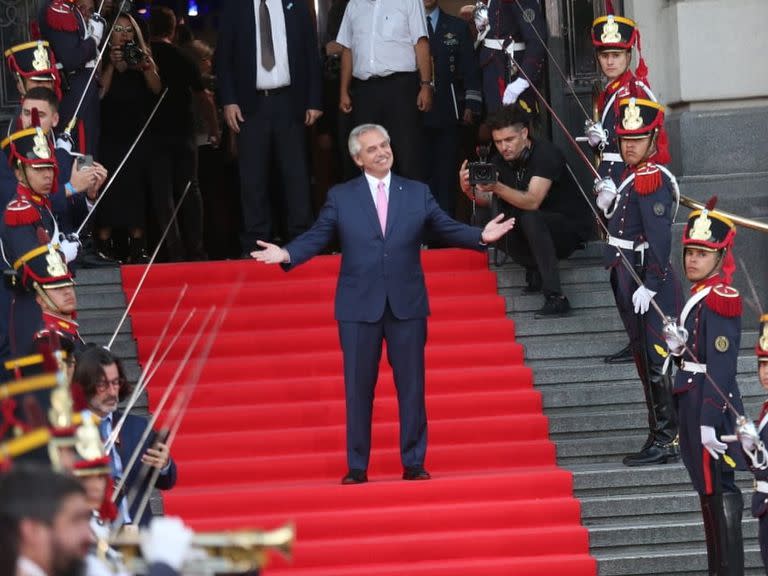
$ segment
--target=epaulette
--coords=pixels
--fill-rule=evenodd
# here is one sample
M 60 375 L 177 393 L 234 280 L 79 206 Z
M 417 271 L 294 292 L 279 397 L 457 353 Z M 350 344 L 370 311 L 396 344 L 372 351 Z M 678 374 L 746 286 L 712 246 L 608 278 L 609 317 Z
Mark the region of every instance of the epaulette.
M 663 179 L 661 170 L 654 163 L 648 163 L 635 171 L 634 189 L 641 195 L 648 195 L 653 193 L 661 187 Z
M 62 0 L 52 0 L 47 8 L 45 17 L 47 25 L 53 30 L 71 32 L 79 30 L 77 18 L 74 13 L 72 5 Z
M 38 210 L 29 202 L 23 199 L 15 199 L 10 202 L 5 209 L 4 220 L 5 224 L 9 226 L 14 227 L 33 224 L 41 220 L 41 216 Z
M 737 317 L 742 315 L 742 299 L 738 290 L 730 286 L 724 284 L 720 284 L 715 286 L 705 298 L 706 305 L 717 314 L 724 317 Z

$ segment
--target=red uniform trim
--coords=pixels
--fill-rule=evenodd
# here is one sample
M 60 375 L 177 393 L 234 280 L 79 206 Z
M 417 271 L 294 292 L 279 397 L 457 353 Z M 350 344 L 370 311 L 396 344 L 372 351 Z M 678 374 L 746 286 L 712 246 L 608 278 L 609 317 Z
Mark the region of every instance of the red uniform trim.
M 705 491 L 706 495 L 712 494 L 713 490 L 712 482 L 711 461 L 711 456 L 707 449 L 702 446 L 702 456 L 703 474 L 705 487 Z

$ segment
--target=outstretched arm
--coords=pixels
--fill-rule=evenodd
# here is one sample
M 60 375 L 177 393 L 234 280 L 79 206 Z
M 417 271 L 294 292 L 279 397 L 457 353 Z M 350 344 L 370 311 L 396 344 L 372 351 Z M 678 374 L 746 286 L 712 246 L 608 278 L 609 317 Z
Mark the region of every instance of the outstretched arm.
M 290 262 L 290 255 L 286 250 L 274 244 L 258 240 L 256 245 L 261 246 L 262 250 L 257 250 L 250 253 L 253 258 L 260 262 L 268 264 L 280 264 Z

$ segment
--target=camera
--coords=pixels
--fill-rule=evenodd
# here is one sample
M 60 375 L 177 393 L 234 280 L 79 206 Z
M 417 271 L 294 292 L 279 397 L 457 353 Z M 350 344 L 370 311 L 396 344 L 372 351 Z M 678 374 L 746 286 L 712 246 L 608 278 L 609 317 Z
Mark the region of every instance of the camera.
M 130 66 L 136 66 L 140 64 L 144 61 L 145 55 L 136 42 L 132 41 L 128 41 L 122 46 L 123 60 Z
M 479 161 L 469 163 L 467 167 L 469 172 L 469 184 L 472 186 L 495 183 L 498 179 L 498 170 L 494 164 L 487 162 L 487 157 L 490 150 L 490 146 L 477 146 L 477 152 L 479 157 Z

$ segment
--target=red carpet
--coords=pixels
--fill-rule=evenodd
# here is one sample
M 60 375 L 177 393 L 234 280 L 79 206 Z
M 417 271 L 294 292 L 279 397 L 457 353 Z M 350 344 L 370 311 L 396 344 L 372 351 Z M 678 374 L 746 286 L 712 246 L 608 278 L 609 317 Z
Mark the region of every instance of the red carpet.
M 432 309 L 427 350 L 427 403 L 430 439 L 426 465 L 434 479 L 427 482 L 402 482 L 398 448 L 397 406 L 391 370 L 383 359 L 374 412 L 373 447 L 368 485 L 342 486 L 338 483 L 346 468 L 342 364 L 333 312 L 333 297 L 339 258 L 321 257 L 290 273 L 251 262 L 157 265 L 151 270 L 131 316 L 142 363 L 148 358 L 184 281 L 190 284 L 181 311 L 200 311 L 149 386 L 150 406 L 157 403 L 209 306 L 228 303 L 237 280 L 243 280 L 213 348 L 172 451 L 179 468 L 179 485 L 164 496 L 166 513 L 181 516 L 197 530 L 220 530 L 247 527 L 274 528 L 290 520 L 297 524 L 297 540 L 292 564 L 275 557 L 265 572 L 276 576 L 405 576 L 596 575 L 596 563 L 589 555 L 588 533 L 580 524 L 579 502 L 573 498 L 571 474 L 557 467 L 539 394 L 533 387 L 531 371 L 523 365 L 523 349 L 514 340 L 514 324 L 504 316 L 504 300 L 496 294 L 496 276 L 487 270 L 486 255 L 462 251 L 424 251 L 423 258 Z M 130 298 L 144 268 L 124 267 L 124 288 Z M 181 325 L 181 313 L 172 326 Z

